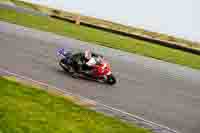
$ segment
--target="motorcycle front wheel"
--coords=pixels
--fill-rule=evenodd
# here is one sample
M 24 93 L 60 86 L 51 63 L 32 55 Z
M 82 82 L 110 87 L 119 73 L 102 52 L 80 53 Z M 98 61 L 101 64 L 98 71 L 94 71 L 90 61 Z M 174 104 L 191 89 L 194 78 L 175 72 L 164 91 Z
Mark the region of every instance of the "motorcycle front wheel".
M 114 74 L 113 76 L 112 74 L 108 76 L 107 79 L 107 83 L 111 85 L 117 84 L 116 83 L 116 77 L 115 79 Z

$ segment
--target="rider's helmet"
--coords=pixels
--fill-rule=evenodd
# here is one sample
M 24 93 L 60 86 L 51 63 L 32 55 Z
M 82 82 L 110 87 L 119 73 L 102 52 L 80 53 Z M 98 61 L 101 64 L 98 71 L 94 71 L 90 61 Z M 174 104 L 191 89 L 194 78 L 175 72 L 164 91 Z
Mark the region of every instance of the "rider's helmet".
M 84 53 L 84 55 L 85 59 L 90 60 L 92 56 L 92 54 L 90 50 L 86 50 Z

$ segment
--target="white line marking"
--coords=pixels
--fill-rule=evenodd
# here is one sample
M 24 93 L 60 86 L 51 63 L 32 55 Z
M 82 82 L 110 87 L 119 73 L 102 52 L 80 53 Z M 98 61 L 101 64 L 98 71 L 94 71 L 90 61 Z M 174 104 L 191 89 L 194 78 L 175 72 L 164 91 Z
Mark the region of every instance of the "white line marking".
M 48 84 L 40 81 L 35 80 L 29 77 L 23 76 L 19 74 L 12 72 L 9 71 L 5 69 L 1 68 L 0 67 L 0 71 L 4 72 L 8 74 L 13 75 L 22 79 L 24 79 L 34 82 L 38 84 L 52 88 L 62 92 L 66 94 L 71 95 L 77 96 L 84 100 L 88 100 L 93 101 L 98 104 L 106 108 L 110 111 L 116 111 L 129 116 L 134 117 L 132 118 L 142 121 L 144 121 L 142 122 L 149 126 L 156 126 L 163 129 L 167 130 L 173 133 L 181 133 L 177 131 L 163 125 L 158 124 L 154 122 L 147 120 L 146 120 L 143 118 L 129 113 L 119 109 L 114 108 L 110 106 L 103 104 L 99 102 L 97 102 L 88 98 L 78 95 L 72 93 L 65 90 L 60 89 L 55 86 L 51 85 Z

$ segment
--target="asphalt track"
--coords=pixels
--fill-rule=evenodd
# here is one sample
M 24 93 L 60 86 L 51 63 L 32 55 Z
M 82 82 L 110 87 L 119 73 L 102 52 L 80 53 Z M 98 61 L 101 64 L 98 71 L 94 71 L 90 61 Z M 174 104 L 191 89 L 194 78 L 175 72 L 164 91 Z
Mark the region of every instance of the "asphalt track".
M 51 33 L 43 32 L 18 26 L 11 24 L 0 22 L 0 67 L 32 78 L 36 80 L 43 81 L 58 87 L 64 88 L 69 91 L 89 98 L 136 115 L 166 126 L 184 133 L 197 133 L 200 129 L 200 80 L 200 71 L 168 63 L 153 59 L 103 47 L 96 45 L 94 45 L 69 38 L 56 35 Z M 111 63 L 114 73 L 118 79 L 118 83 L 114 86 L 110 86 L 93 82 L 83 80 L 75 79 L 64 73 L 57 63 L 56 50 L 62 47 L 73 50 L 82 49 L 86 49 L 90 48 L 99 53 L 103 54 Z

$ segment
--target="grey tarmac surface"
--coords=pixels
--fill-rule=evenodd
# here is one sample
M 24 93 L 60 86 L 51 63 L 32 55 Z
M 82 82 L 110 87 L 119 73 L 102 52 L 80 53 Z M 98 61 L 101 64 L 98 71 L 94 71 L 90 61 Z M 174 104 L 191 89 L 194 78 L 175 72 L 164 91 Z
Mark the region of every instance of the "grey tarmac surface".
M 0 67 L 32 78 L 36 80 L 42 81 L 61 88 L 64 88 L 70 92 L 84 96 L 94 100 L 144 118 L 151 121 L 164 125 L 184 133 L 197 133 L 200 129 L 200 81 L 199 83 L 200 75 L 200 71 L 161 61 L 111 49 L 83 42 L 69 38 L 56 35 L 51 33 L 43 32 L 6 23 L 0 21 Z M 90 48 L 99 53 L 103 54 L 111 63 L 114 73 L 118 79 L 118 83 L 114 86 L 110 86 L 93 82 L 83 80 L 75 79 L 64 73 L 57 63 L 56 50 L 62 47 L 69 49 L 86 49 Z

